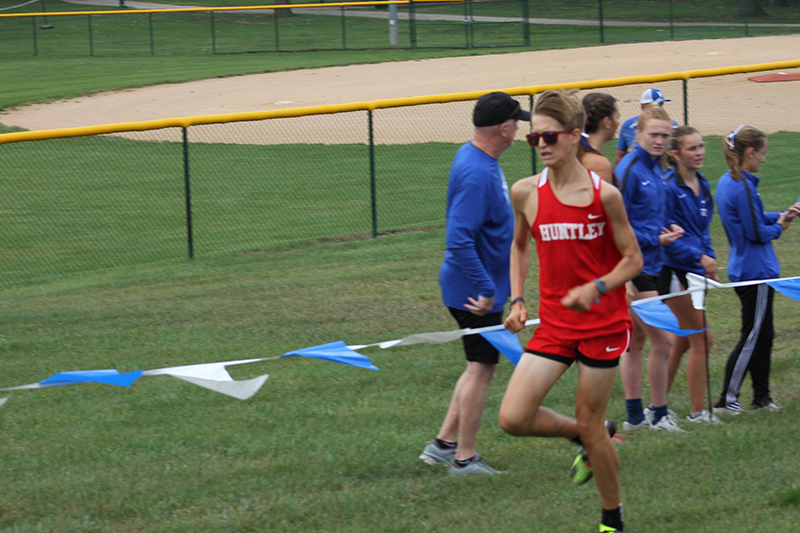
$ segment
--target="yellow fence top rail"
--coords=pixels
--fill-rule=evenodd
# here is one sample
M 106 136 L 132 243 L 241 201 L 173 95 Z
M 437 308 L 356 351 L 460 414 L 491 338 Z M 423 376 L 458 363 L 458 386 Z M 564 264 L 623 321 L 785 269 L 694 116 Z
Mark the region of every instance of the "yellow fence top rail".
M 389 1 L 365 2 L 349 2 L 279 5 L 244 6 L 224 7 L 196 7 L 186 8 L 119 10 L 95 11 L 45 12 L 9 14 L 0 14 L 0 18 L 46 16 L 107 15 L 123 14 L 121 15 L 156 13 L 201 12 L 232 11 L 241 11 L 245 10 L 254 11 L 272 9 L 315 8 L 346 7 L 366 7 L 380 5 L 411 5 L 412 0 L 387 0 Z M 465 0 L 413 0 L 414 3 L 442 3 L 446 2 L 453 3 L 460 3 Z
M 143 131 L 176 127 L 187 128 L 191 126 L 306 116 L 381 109 L 474 100 L 490 91 L 477 91 L 402 98 L 288 109 L 213 115 L 195 116 L 84 127 L 45 130 L 0 134 L 0 144 L 16 142 L 138 131 Z M 510 88 L 503 90 L 512 96 L 534 95 L 553 89 L 594 89 L 639 84 L 650 84 L 667 81 L 747 73 L 761 71 L 794 68 L 800 68 L 800 60 L 766 63 L 743 66 L 697 70 L 651 75 L 626 77 L 602 80 Z

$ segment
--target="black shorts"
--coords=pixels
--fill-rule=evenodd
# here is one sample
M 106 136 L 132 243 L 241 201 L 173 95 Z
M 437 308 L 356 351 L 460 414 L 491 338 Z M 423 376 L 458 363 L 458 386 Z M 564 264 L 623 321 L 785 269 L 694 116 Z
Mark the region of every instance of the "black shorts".
M 497 364 L 499 360 L 499 353 L 497 349 L 482 336 L 480 334 L 464 335 L 462 339 L 467 361 L 488 364 Z M 502 311 L 479 316 L 465 310 L 457 309 L 448 307 L 449 311 L 455 319 L 461 329 L 470 328 L 474 329 L 483 327 L 499 325 L 502 324 Z
M 686 277 L 687 271 L 664 265 L 658 277 L 657 286 L 659 295 L 664 295 L 682 291 L 688 287 L 688 283 Z
M 650 291 L 657 291 L 657 276 L 649 274 L 641 274 L 631 280 L 636 289 L 641 292 Z

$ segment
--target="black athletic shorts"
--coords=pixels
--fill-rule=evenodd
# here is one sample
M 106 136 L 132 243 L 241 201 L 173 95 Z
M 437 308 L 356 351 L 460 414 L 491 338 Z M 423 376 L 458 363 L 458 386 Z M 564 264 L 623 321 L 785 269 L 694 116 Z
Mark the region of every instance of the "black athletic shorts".
M 657 291 L 657 276 L 649 274 L 641 274 L 631 280 L 636 289 L 641 292 L 650 291 Z
M 689 287 L 686 276 L 687 271 L 664 265 L 658 277 L 657 283 L 659 295 L 664 295 L 682 291 Z
M 499 351 L 480 334 L 464 335 L 462 339 L 467 361 L 489 364 L 497 364 L 499 360 Z M 461 329 L 470 328 L 474 329 L 483 327 L 499 325 L 502 324 L 502 311 L 479 316 L 472 313 L 466 310 L 457 309 L 448 307 L 450 312 L 457 322 Z

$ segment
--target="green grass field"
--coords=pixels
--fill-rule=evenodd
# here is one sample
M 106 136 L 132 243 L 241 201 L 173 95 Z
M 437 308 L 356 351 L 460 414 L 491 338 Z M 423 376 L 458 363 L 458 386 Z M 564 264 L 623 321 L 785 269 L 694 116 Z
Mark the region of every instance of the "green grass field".
M 455 144 L 378 147 L 379 230 L 426 228 L 370 239 L 335 242 L 302 234 L 309 221 L 331 230 L 326 236 L 370 234 L 369 185 L 360 177 L 366 163 L 363 146 L 285 146 L 295 161 L 279 171 L 298 175 L 336 170 L 317 192 L 303 183 L 263 182 L 259 170 L 241 168 L 241 160 L 269 166 L 277 147 L 193 145 L 193 188 L 197 203 L 197 258 L 186 260 L 180 145 L 176 143 L 149 143 L 100 138 L 0 145 L 4 224 L 0 239 L 0 388 L 36 382 L 58 371 L 115 368 L 124 371 L 275 355 L 333 341 L 369 343 L 455 327 L 440 302 L 437 276 L 443 250 L 444 182 Z M 0 415 L 0 532 L 65 532 L 564 532 L 596 531 L 600 505 L 594 486 L 573 487 L 567 478 L 574 450 L 567 442 L 512 438 L 498 429 L 497 412 L 512 365 L 503 360 L 491 390 L 479 439 L 479 451 L 507 475 L 480 479 L 454 479 L 416 459 L 426 441 L 435 435 L 464 362 L 460 343 L 363 350 L 382 371 L 376 372 L 300 357 L 230 368 L 237 380 L 268 373 L 271 377 L 257 395 L 244 403 L 168 377 L 145 377 L 127 389 L 94 384 L 10 393 Z M 782 413 L 745 415 L 715 427 L 690 427 L 681 435 L 634 433 L 619 448 L 627 531 L 655 533 L 794 533 L 800 508 L 800 485 L 797 480 L 800 364 L 798 302 L 775 296 L 776 338 L 773 354 L 773 394 L 786 407 Z M 130 43 L 137 53 L 88 58 L 86 49 L 69 50 L 70 57 L 25 57 L 1 33 L 0 108 L 127 87 L 278 70 L 501 51 L 497 50 L 404 50 L 260 54 L 143 56 L 142 28 L 131 27 L 114 39 Z M 783 209 L 800 194 L 793 157 L 798 133 L 771 134 L 769 160 L 762 170 L 761 194 L 768 209 Z M 739 302 L 732 291 L 711 291 L 708 316 L 714 339 L 710 360 L 712 392 L 718 394 L 726 357 L 738 338 Z M 785 275 L 800 275 L 798 227 L 775 242 Z M 550 394 L 547 406 L 571 414 L 577 374 L 572 369 Z M 531 172 L 529 151 L 519 142 L 502 159 L 511 182 Z M 545 26 L 536 47 L 588 44 L 595 38 Z M 713 183 L 723 170 L 718 138 L 710 137 L 706 173 Z M 690 404 L 682 372 L 670 397 L 670 406 L 684 416 Z M 711 229 L 721 264 L 727 263 L 727 244 L 717 219 Z M 609 415 L 624 418 L 623 393 L 618 382 Z M 333 190 L 350 209 L 331 208 L 329 193 Z M 535 301 L 535 279 L 532 274 L 526 297 Z M 741 401 L 751 400 L 748 380 Z M 295 212 L 299 204 L 315 216 Z
M 168 377 L 143 378 L 127 390 L 98 384 L 13 393 L 0 411 L 0 531 L 55 531 L 225 531 L 372 531 L 594 531 L 600 504 L 593 486 L 573 487 L 567 477 L 574 447 L 566 442 L 511 438 L 496 426 L 497 409 L 512 366 L 503 361 L 490 393 L 478 447 L 493 465 L 509 473 L 490 479 L 449 480 L 444 470 L 429 468 L 416 458 L 426 440 L 434 437 L 463 364 L 460 343 L 363 350 L 382 371 L 375 372 L 300 357 L 230 368 L 236 379 L 272 374 L 258 395 L 243 403 Z M 422 332 L 455 329 L 440 303 L 437 278 L 443 247 L 443 186 L 425 204 L 416 199 L 401 207 L 440 218 L 433 229 L 347 242 L 300 242 L 255 248 L 249 245 L 227 253 L 201 254 L 193 261 L 176 258 L 55 276 L 43 258 L 39 281 L 0 291 L 0 356 L 4 362 L 3 387 L 35 382 L 63 370 L 116 368 L 122 371 L 274 355 L 327 342 L 370 343 Z M 631 532 L 793 532 L 800 499 L 796 477 L 798 405 L 798 303 L 777 295 L 773 395 L 786 406 L 783 413 L 745 415 L 716 427 L 687 428 L 686 434 L 636 433 L 618 447 L 622 462 L 623 501 Z M 132 225 L 123 232 L 145 238 L 169 220 L 170 205 L 150 202 L 127 183 L 49 172 L 50 192 L 28 211 L 53 214 L 66 208 L 58 190 L 71 191 L 77 208 L 87 204 L 108 215 L 108 195 L 123 192 Z M 797 195 L 790 147 L 797 145 L 798 134 L 773 134 L 761 192 L 768 209 L 785 208 Z M 708 316 L 714 338 L 711 360 L 712 393 L 718 393 L 726 357 L 738 337 L 738 301 L 732 291 L 713 291 Z M 232 235 L 253 233 L 245 201 L 261 194 L 252 177 L 241 176 L 210 192 L 218 201 L 215 214 L 226 215 L 222 205 L 232 201 L 237 217 L 227 219 L 217 241 L 222 250 Z M 74 236 L 114 222 L 75 216 L 49 244 L 49 258 L 76 253 L 87 263 L 104 258 L 106 238 L 96 238 L 98 250 Z M 104 139 L 81 139 L 81 150 L 54 147 L 40 158 L 78 157 L 93 165 L 88 154 L 118 150 L 122 162 L 148 149 L 169 149 L 169 143 L 148 144 Z M 800 275 L 796 253 L 800 235 L 791 230 L 776 243 L 785 275 Z M 571 413 L 576 375 L 573 369 L 555 388 L 545 404 L 564 413 Z M 684 375 L 679 373 L 669 404 L 683 416 L 689 407 Z M 527 149 L 517 144 L 508 155 L 506 175 L 522 177 Z M 718 138 L 706 138 L 710 150 L 706 170 L 713 183 L 722 170 Z M 456 145 L 429 145 L 426 157 L 439 158 L 444 172 Z M 624 418 L 624 397 L 618 382 L 609 413 L 614 419 Z M 712 231 L 721 264 L 726 262 L 727 246 L 717 219 Z M 173 187 L 142 177 L 146 190 L 163 191 Z M 328 146 L 336 161 L 355 149 Z M 399 148 L 395 155 L 407 165 L 414 159 Z M 5 242 L 3 250 L 22 250 L 20 242 Z M 531 275 L 528 298 L 535 297 L 535 277 Z M 129 253 L 146 258 L 151 246 Z M 343 175 L 335 183 L 348 196 Z M 746 405 L 751 395 L 747 384 L 741 401 Z M 2 182 L 13 183 L 13 167 Z M 252 157 L 248 146 L 237 154 Z

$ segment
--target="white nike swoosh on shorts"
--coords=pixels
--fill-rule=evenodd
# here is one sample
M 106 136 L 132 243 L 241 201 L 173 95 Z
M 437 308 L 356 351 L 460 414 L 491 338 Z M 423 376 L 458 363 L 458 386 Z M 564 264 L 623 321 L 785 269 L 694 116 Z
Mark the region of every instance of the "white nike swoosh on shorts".
M 606 352 L 613 352 L 621 349 L 621 347 L 606 347 Z

